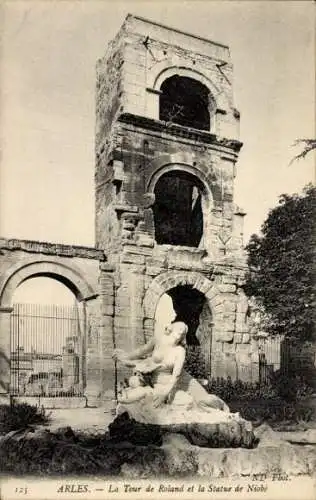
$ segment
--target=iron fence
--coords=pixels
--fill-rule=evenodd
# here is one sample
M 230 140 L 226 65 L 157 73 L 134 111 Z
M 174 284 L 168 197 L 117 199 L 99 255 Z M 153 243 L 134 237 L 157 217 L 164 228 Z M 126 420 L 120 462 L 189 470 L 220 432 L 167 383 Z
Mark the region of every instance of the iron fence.
M 11 394 L 15 396 L 39 396 L 46 397 L 82 395 L 83 387 L 84 357 L 85 359 L 84 344 L 85 331 L 84 322 L 79 305 L 70 306 L 64 305 L 22 304 L 14 304 L 11 319 L 11 379 L 10 384 Z
M 263 384 L 269 383 L 274 373 L 278 371 L 283 370 L 288 366 L 290 352 L 284 349 L 284 337 L 280 334 L 275 336 L 271 336 L 258 339 L 259 368 L 259 382 Z

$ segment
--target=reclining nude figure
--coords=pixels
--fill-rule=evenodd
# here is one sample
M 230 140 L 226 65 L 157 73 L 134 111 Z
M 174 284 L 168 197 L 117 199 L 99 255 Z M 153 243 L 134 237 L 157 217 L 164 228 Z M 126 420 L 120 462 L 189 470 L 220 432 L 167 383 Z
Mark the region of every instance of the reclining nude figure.
M 239 414 L 231 413 L 225 402 L 215 395 L 209 394 L 200 383 L 183 369 L 186 355 L 185 340 L 188 328 L 185 323 L 178 321 L 166 327 L 163 333 L 157 334 L 146 344 L 130 353 L 119 350 L 115 351 L 113 357 L 119 362 L 126 366 L 133 367 L 135 373 L 150 374 L 152 390 L 147 392 L 146 397 L 146 390 L 138 389 L 140 395 L 139 400 L 143 406 L 147 404 L 147 409 L 152 410 L 152 414 L 174 411 L 182 414 L 182 418 L 189 414 L 207 421 L 217 420 L 226 421 L 233 419 L 240 419 Z M 131 403 L 137 403 L 137 398 L 133 397 Z M 129 406 L 129 401 L 123 401 Z

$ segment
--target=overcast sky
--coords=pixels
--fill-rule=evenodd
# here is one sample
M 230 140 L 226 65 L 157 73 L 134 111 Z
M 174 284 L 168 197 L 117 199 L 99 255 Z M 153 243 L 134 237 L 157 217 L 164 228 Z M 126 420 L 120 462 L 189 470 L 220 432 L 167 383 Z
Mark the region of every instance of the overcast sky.
M 305 184 L 313 179 L 314 157 L 288 165 L 297 150 L 291 146 L 297 137 L 315 137 L 314 108 L 314 80 L 315 70 L 314 37 L 314 2 L 224 1 L 139 2 L 49 1 L 8 1 L 3 3 L 3 27 L 1 95 L 1 140 L 3 148 L 1 170 L 0 232 L 1 236 L 90 245 L 94 245 L 94 171 L 95 63 L 105 52 L 108 41 L 113 37 L 129 12 L 230 45 L 234 67 L 235 104 L 241 113 L 241 139 L 244 144 L 237 166 L 235 201 L 247 211 L 245 223 L 245 242 L 251 233 L 258 231 L 270 208 L 276 205 L 278 196 L 283 192 L 291 193 L 300 191 Z

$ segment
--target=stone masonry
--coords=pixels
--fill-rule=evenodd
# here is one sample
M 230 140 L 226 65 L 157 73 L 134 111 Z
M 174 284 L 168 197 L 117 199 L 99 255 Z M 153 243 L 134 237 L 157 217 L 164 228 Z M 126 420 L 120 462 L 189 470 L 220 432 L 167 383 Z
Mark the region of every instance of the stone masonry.
M 104 337 L 106 328 L 102 324 L 100 312 L 102 308 L 102 272 L 100 268 L 106 264 L 104 252 L 94 248 L 3 238 L 0 241 L 0 263 L 1 267 L 0 290 L 0 395 L 4 397 L 10 394 L 10 340 L 12 301 L 14 292 L 21 283 L 33 277 L 40 276 L 49 277 L 59 281 L 68 287 L 73 293 L 81 307 L 85 319 L 86 351 L 84 372 L 85 394 L 90 404 L 95 404 L 96 399 L 100 400 L 102 380 L 108 380 L 108 384 L 103 386 L 103 392 L 109 391 L 113 395 L 113 363 L 107 352 L 103 353 L 100 348 L 102 335 Z
M 110 43 L 107 54 L 97 63 L 96 118 L 96 243 L 98 248 L 103 249 L 114 268 L 114 295 L 107 305 L 105 320 L 114 328 L 115 346 L 130 349 L 141 343 L 153 334 L 156 306 L 161 296 L 179 287 L 197 290 L 204 296 L 212 317 L 208 343 L 211 349 L 211 375 L 251 380 L 256 378 L 257 363 L 246 322 L 247 303 L 242 287 L 246 265 L 242 245 L 243 212 L 234 203 L 234 183 L 238 153 L 242 145 L 239 141 L 239 112 L 234 108 L 232 86 L 232 66 L 228 47 L 162 26 L 137 17 L 128 16 L 115 39 Z M 203 243 L 197 246 L 157 244 L 155 221 L 156 188 L 161 178 L 172 174 L 184 174 L 196 181 L 196 185 L 201 186 L 203 229 Z M 188 82 L 195 80 L 208 88 L 210 118 L 208 131 L 161 119 L 160 99 L 162 84 L 175 76 Z
M 95 227 L 96 248 L 92 248 L 6 239 L 0 240 L 0 263 L 2 272 L 0 286 L 1 352 L 1 393 L 9 394 L 10 336 L 10 318 L 13 292 L 23 281 L 34 276 L 49 276 L 67 285 L 85 309 L 87 345 L 85 376 L 88 405 L 98 405 L 114 396 L 116 377 L 112 356 L 115 346 L 129 350 L 141 344 L 153 334 L 157 304 L 164 293 L 170 294 L 178 318 L 188 321 L 190 336 L 188 344 L 198 344 L 205 362 L 205 375 L 256 380 L 258 375 L 257 350 L 249 334 L 246 319 L 248 305 L 242 289 L 246 266 L 243 244 L 243 211 L 234 204 L 234 182 L 239 151 L 242 145 L 239 139 L 239 113 L 234 107 L 232 82 L 233 70 L 228 46 L 178 31 L 129 14 L 116 37 L 109 45 L 106 55 L 97 62 L 96 107 Z

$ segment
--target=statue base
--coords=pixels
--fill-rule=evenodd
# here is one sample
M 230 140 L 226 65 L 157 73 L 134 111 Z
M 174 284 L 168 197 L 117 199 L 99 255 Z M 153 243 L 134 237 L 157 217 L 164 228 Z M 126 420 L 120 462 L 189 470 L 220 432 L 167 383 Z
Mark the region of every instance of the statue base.
M 118 404 L 116 422 L 125 421 L 127 417 L 138 425 L 149 426 L 159 430 L 162 435 L 169 433 L 183 434 L 191 444 L 203 447 L 240 447 L 251 448 L 255 446 L 256 442 L 251 423 L 243 419 L 237 414 L 214 409 L 208 412 L 199 410 L 198 408 L 182 408 L 178 405 L 166 404 L 156 409 L 149 405 L 139 402 L 126 405 Z

